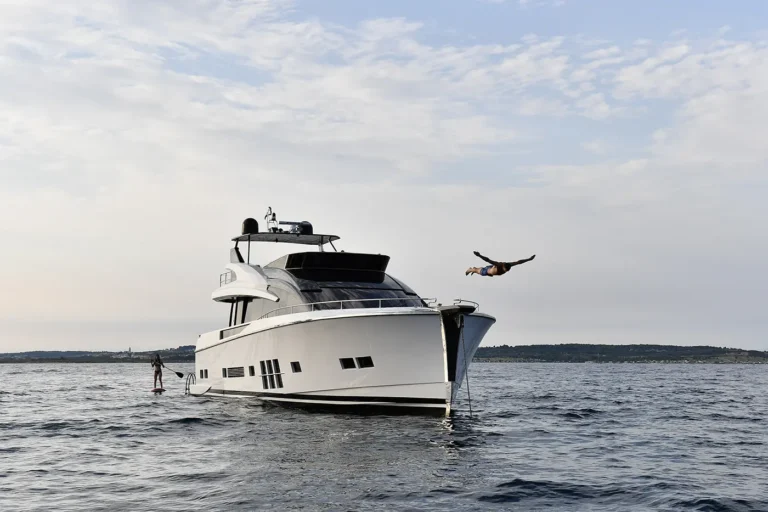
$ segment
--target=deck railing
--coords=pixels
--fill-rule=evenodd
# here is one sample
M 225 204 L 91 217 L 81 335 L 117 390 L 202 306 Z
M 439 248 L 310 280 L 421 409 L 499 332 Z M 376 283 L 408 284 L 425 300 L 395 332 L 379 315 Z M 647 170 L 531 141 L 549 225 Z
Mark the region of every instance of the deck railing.
M 234 281 L 233 277 L 233 272 L 231 271 L 227 271 L 221 274 L 220 275 L 220 285 L 218 286 L 223 286 L 230 283 Z
M 398 297 L 394 298 L 351 299 L 300 304 L 291 306 L 287 306 L 273 310 L 261 316 L 259 319 L 263 319 L 288 314 L 293 314 L 297 312 L 309 312 L 317 310 L 344 309 L 358 309 L 360 308 L 350 307 L 351 303 L 376 303 L 378 308 L 387 307 L 399 307 L 397 306 L 390 306 L 386 303 L 394 301 L 403 301 L 412 303 L 416 307 L 424 306 L 425 302 L 429 302 L 431 299 L 412 298 L 404 297 Z M 338 307 L 324 307 L 320 308 L 321 305 L 338 305 Z

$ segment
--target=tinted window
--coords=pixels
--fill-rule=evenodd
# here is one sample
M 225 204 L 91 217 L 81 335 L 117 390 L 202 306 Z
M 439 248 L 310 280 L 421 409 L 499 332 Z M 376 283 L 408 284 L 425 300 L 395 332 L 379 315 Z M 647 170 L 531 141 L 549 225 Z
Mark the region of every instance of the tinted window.
M 395 307 L 420 306 L 424 304 L 417 296 L 409 296 L 401 290 L 378 290 L 351 288 L 324 288 L 317 292 L 304 292 L 305 301 L 309 303 L 324 302 L 332 302 L 328 304 L 317 304 L 314 309 L 337 309 L 341 306 L 335 301 L 352 301 L 348 305 L 355 308 L 376 308 L 380 306 L 378 299 L 382 299 L 381 307 Z
M 366 356 L 362 357 L 356 357 L 357 365 L 360 368 L 369 368 L 374 366 L 372 358 L 369 356 Z

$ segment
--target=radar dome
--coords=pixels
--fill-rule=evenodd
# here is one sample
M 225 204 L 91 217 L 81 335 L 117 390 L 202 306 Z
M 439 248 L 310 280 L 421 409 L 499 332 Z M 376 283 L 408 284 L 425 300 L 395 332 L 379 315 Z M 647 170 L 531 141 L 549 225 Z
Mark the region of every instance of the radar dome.
M 312 235 L 313 233 L 313 227 L 311 223 L 307 221 L 302 221 L 299 225 L 299 231 L 301 234 L 308 235 Z
M 248 218 L 243 221 L 242 226 L 242 235 L 258 234 L 259 228 L 258 223 L 254 218 Z

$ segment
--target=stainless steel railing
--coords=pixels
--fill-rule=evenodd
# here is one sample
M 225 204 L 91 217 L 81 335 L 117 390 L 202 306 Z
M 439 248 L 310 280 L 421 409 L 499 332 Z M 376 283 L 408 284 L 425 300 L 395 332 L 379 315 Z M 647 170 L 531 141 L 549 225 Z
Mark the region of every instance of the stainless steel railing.
M 224 286 L 222 285 L 228 284 L 234 281 L 233 277 L 233 273 L 232 271 L 228 271 L 221 274 L 220 275 L 220 285 L 218 286 Z
M 345 304 L 347 304 L 346 309 L 359 309 L 348 306 L 352 303 L 372 302 L 377 303 L 377 308 L 388 307 L 383 304 L 393 301 L 405 301 L 413 303 L 416 306 L 424 306 L 424 301 L 429 299 L 398 297 L 396 298 L 351 299 L 300 304 L 291 306 L 287 306 L 273 310 L 261 316 L 260 319 L 287 314 L 293 314 L 297 312 L 309 312 L 322 309 L 324 310 L 333 309 L 345 309 Z M 317 308 L 317 306 L 324 305 L 334 305 L 338 305 L 338 308 L 329 307 L 321 308 Z M 388 306 L 392 308 L 398 306 Z

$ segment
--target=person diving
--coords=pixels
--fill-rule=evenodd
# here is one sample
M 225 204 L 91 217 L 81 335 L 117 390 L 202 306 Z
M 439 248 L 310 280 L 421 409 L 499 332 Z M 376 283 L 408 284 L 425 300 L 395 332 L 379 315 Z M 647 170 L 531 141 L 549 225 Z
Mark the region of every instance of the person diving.
M 482 267 L 471 267 L 466 270 L 465 275 L 477 274 L 490 277 L 503 275 L 509 271 L 514 266 L 522 264 L 533 260 L 535 258 L 535 254 L 529 258 L 511 262 L 502 262 L 493 260 L 484 256 L 477 251 L 474 251 L 474 254 L 485 261 L 489 263 L 489 265 Z

